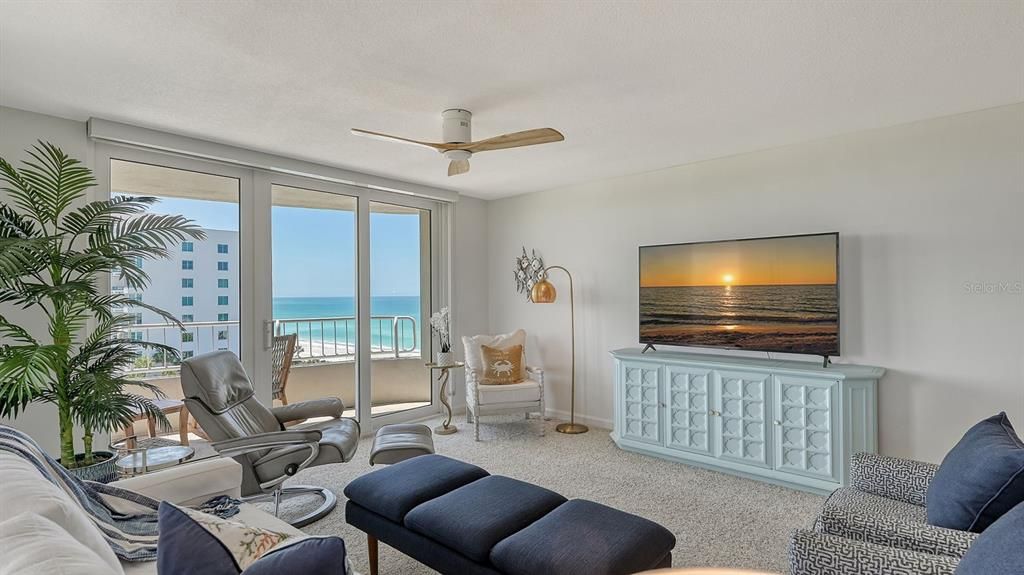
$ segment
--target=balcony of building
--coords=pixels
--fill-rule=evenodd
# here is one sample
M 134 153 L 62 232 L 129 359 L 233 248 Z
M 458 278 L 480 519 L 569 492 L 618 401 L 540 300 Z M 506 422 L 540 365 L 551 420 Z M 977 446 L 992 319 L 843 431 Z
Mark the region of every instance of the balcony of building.
M 337 397 L 343 400 L 347 408 L 344 416 L 355 417 L 357 378 L 357 321 L 355 317 L 324 317 L 280 320 L 274 322 L 273 330 L 275 337 L 296 334 L 297 341 L 287 379 L 285 390 L 288 403 L 327 397 Z M 431 405 L 430 373 L 425 369 L 419 338 L 420 327 L 413 316 L 372 316 L 370 346 L 372 380 L 371 415 L 376 416 Z M 218 350 L 239 351 L 239 321 L 184 322 L 181 327 L 168 323 L 138 324 L 126 329 L 126 336 L 136 340 L 160 343 L 176 348 L 181 359 Z M 156 386 L 168 398 L 179 399 L 183 397 L 179 374 L 179 361 L 169 354 L 147 352 L 140 355 L 128 375 Z M 179 423 L 173 414 L 169 418 L 176 436 Z M 145 424 L 137 423 L 141 432 Z

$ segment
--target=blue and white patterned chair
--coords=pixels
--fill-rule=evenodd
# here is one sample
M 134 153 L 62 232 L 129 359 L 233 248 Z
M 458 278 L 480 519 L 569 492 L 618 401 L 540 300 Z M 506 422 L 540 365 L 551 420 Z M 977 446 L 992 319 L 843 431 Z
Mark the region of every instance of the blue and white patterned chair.
M 937 527 L 927 523 L 925 503 L 928 487 L 938 467 L 929 463 L 865 453 L 854 454 L 851 470 L 851 486 L 838 489 L 827 500 L 812 529 L 795 532 L 790 545 L 790 560 L 793 575 L 838 575 L 870 573 L 880 575 L 951 575 L 962 556 L 979 535 L 974 533 Z

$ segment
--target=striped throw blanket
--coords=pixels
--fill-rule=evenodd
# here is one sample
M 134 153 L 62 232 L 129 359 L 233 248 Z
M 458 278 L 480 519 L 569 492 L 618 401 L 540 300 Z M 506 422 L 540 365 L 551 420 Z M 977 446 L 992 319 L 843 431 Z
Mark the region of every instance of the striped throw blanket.
M 156 559 L 158 534 L 158 501 L 135 492 L 100 483 L 82 480 L 72 475 L 27 435 L 11 427 L 0 425 L 0 449 L 17 455 L 33 464 L 43 477 L 65 492 L 69 498 L 78 504 L 101 532 L 118 558 L 127 562 L 152 561 Z M 237 514 L 240 501 L 224 496 L 210 500 L 197 509 L 225 518 Z

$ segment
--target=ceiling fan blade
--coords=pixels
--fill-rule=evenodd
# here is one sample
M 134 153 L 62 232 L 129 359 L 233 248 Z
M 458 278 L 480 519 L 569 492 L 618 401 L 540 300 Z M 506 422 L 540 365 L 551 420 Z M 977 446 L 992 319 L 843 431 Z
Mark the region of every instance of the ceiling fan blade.
M 559 132 L 551 128 L 540 128 L 502 135 L 462 145 L 456 148 L 473 152 L 478 152 L 504 149 L 563 141 L 565 137 Z
M 452 160 L 449 165 L 448 170 L 448 177 L 453 176 L 465 173 L 467 173 L 470 169 L 469 159 L 465 160 Z
M 357 135 L 385 141 L 390 141 L 432 148 L 439 151 L 443 151 L 453 149 L 452 144 L 435 143 L 419 141 L 381 133 L 355 128 L 351 128 L 351 133 Z

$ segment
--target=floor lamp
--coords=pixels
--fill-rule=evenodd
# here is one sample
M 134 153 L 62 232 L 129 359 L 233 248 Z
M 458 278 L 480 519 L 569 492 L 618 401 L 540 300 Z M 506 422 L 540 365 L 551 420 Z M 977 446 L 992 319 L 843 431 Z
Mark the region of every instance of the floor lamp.
M 548 271 L 555 269 L 563 271 L 569 277 L 570 299 L 571 341 L 571 401 L 570 422 L 557 425 L 555 430 L 561 433 L 572 434 L 586 433 L 589 429 L 586 425 L 576 423 L 574 419 L 575 403 L 575 332 L 574 309 L 574 294 L 572 277 L 568 270 L 560 266 L 549 266 L 544 269 L 543 277 L 531 288 L 531 302 L 536 303 L 555 303 L 557 296 L 557 292 L 553 284 L 548 281 Z

